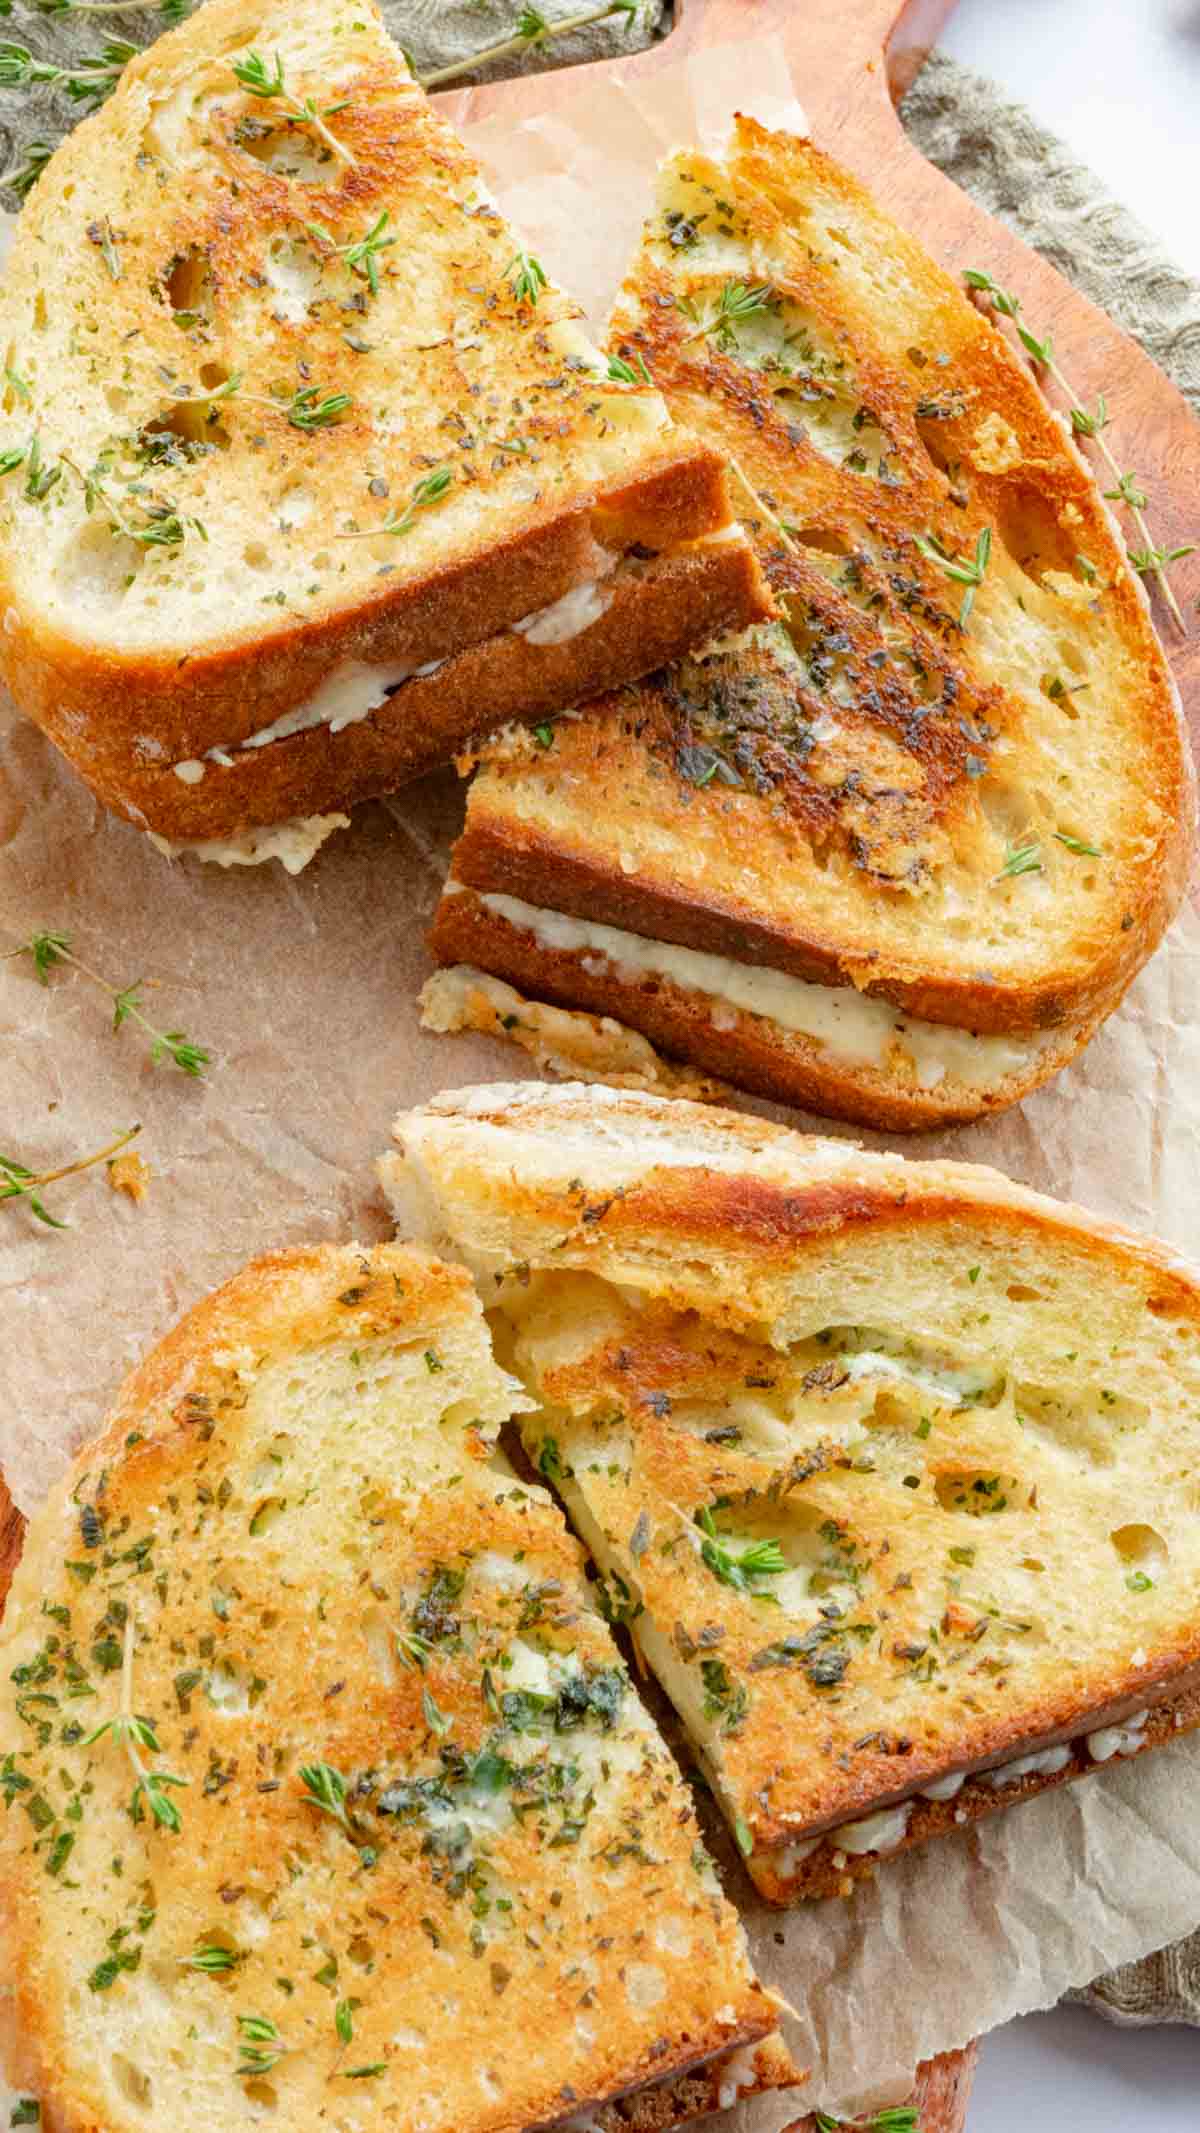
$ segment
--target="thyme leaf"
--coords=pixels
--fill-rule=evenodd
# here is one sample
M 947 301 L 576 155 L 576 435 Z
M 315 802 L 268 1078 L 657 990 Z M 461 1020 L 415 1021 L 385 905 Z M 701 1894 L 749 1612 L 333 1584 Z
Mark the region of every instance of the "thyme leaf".
M 198 1079 L 211 1062 L 211 1055 L 180 1031 L 160 1031 L 144 1014 L 141 999 L 141 979 L 122 989 L 90 968 L 74 953 L 67 934 L 46 930 L 37 932 L 18 947 L 7 952 L 4 961 L 27 954 L 32 959 L 39 982 L 48 983 L 50 970 L 59 963 L 68 964 L 113 999 L 113 1031 L 119 1031 L 127 1020 L 136 1023 L 150 1039 L 150 1054 L 153 1065 L 168 1058 L 182 1073 Z

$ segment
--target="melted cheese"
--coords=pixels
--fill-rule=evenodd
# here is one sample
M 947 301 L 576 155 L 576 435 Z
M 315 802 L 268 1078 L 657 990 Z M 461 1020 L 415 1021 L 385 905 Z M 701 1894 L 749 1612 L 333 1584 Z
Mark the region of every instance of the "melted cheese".
M 937 1802 L 947 1801 L 955 1797 L 961 1790 L 966 1781 L 966 1772 L 959 1772 L 934 1780 L 919 1789 L 921 1797 Z
M 842 1851 L 856 1855 L 893 1849 L 901 1843 L 906 1833 L 911 1811 L 911 1803 L 900 1803 L 828 1832 L 828 1840 Z
M 349 660 L 336 667 L 306 700 L 237 744 L 238 752 L 259 748 L 317 726 L 327 725 L 333 735 L 364 719 L 383 704 L 390 693 L 418 670 L 407 664 L 382 667 Z
M 511 628 L 529 642 L 541 646 L 560 644 L 571 640 L 593 625 L 606 611 L 614 596 L 613 590 L 590 578 L 571 588 L 553 603 L 515 622 Z
M 264 727 L 228 746 L 214 746 L 207 751 L 205 760 L 187 759 L 173 765 L 175 775 L 184 783 L 196 784 L 204 777 L 209 760 L 224 768 L 233 767 L 237 757 L 319 726 L 327 726 L 332 736 L 371 716 L 406 680 L 435 673 L 445 662 L 439 659 L 417 666 L 402 664 L 385 667 L 348 660 L 332 670 L 309 697 Z
M 175 843 L 154 832 L 149 832 L 152 844 L 167 858 L 187 856 L 224 867 L 258 865 L 277 858 L 289 874 L 298 875 L 333 831 L 349 825 L 349 816 L 335 813 L 292 819 L 281 823 L 247 830 L 232 838 L 191 843 Z
M 1063 1770 L 1072 1759 L 1073 1750 L 1069 1744 L 1064 1744 L 1032 1753 L 1000 1767 L 982 1774 L 984 1782 L 994 1790 L 1017 1782 L 1029 1775 L 1051 1775 Z
M 1144 1730 L 1149 1714 L 1147 1709 L 1133 1715 L 1122 1724 L 1099 1729 L 1088 1735 L 1086 1744 L 1089 1754 L 1094 1761 L 1104 1762 L 1116 1756 L 1130 1756 L 1135 1754 L 1145 1745 Z
M 487 891 L 479 899 L 489 911 L 533 935 L 547 950 L 580 954 L 607 964 L 623 979 L 656 976 L 707 998 L 725 1010 L 731 1008 L 772 1021 L 788 1032 L 812 1039 L 834 1058 L 852 1065 L 885 1070 L 896 1047 L 911 1058 L 921 1088 L 935 1088 L 947 1075 L 972 1085 L 995 1083 L 1029 1066 L 1042 1040 L 979 1035 L 907 1016 L 886 1001 L 865 996 L 852 987 L 821 985 L 763 966 L 753 966 L 528 904 L 517 898 Z

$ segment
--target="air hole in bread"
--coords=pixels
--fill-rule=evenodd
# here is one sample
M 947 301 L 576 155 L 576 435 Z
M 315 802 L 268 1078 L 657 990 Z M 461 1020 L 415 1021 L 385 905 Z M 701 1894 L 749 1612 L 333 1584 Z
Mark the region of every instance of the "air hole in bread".
M 54 575 L 59 592 L 68 604 L 107 612 L 117 603 L 143 566 L 145 552 L 136 543 L 115 531 L 105 518 L 93 515 L 71 536 L 54 562 Z
M 967 486 L 961 460 L 952 449 L 945 435 L 945 426 L 942 422 L 918 420 L 916 426 L 921 441 L 933 465 L 956 487 L 961 490 Z
M 237 146 L 273 174 L 305 186 L 326 187 L 337 178 L 339 166 L 332 152 L 303 128 L 272 125 L 250 116 L 239 123 L 236 135 Z
M 350 1941 L 346 1951 L 348 1958 L 364 1969 L 368 1969 L 373 1965 L 375 1952 L 373 1943 L 366 1935 L 358 1934 Z
M 211 276 L 208 258 L 204 248 L 191 246 L 175 255 L 159 273 L 158 285 L 178 324 L 185 330 L 198 323 L 208 323 L 211 318 Z
M 249 1533 L 257 1539 L 269 1533 L 286 1509 L 286 1499 L 277 1495 L 271 1495 L 261 1498 L 251 1515 L 249 1523 Z
M 220 405 L 205 401 L 177 401 L 163 407 L 143 425 L 142 436 L 154 459 L 170 461 L 174 458 L 191 460 L 205 455 L 208 451 L 227 448 L 230 442 L 230 433 L 222 421 Z
M 302 483 L 292 483 L 280 493 L 274 504 L 275 513 L 282 528 L 289 531 L 302 526 L 311 515 L 314 501 L 312 494 Z
M 1115 1529 L 1109 1537 L 1117 1553 L 1126 1564 L 1151 1574 L 1165 1567 L 1169 1554 L 1167 1543 L 1158 1531 L 1147 1524 L 1131 1523 Z
M 1043 1301 L 1043 1292 L 1037 1288 L 1024 1284 L 1014 1282 L 1008 1286 L 1005 1292 L 1008 1299 L 1015 1302 L 1026 1301 Z
M 1017 1477 L 977 1468 L 965 1468 L 940 1472 L 935 1479 L 935 1494 L 941 1509 L 974 1517 L 997 1515 L 1007 1510 L 1019 1508 L 1024 1500 L 1023 1486 Z
M 153 2091 L 151 2079 L 145 2071 L 121 2053 L 113 2053 L 111 2064 L 117 2085 L 125 2099 L 139 2111 L 149 2111 L 153 2102 Z
M 803 547 L 847 559 L 854 551 L 854 544 L 845 534 L 835 529 L 806 527 L 798 529 L 795 536 Z
M 1101 1401 L 1099 1413 L 1095 1398 L 1075 1400 L 1042 1387 L 1018 1382 L 1012 1387 L 1016 1421 L 1034 1443 L 1052 1452 L 1061 1465 L 1064 1461 L 1083 1472 L 1112 1467 L 1121 1435 L 1142 1425 L 1146 1414 L 1129 1402 L 1113 1403 L 1110 1411 Z
M 1039 584 L 1047 569 L 1074 574 L 1075 543 L 1065 535 L 1056 514 L 1047 504 L 1039 491 L 1024 483 L 1008 482 L 990 505 L 995 534 L 1027 577 Z
M 238 1670 L 223 1662 L 211 1669 L 205 1683 L 205 1693 L 210 1706 L 222 1717 L 242 1717 L 251 1709 L 251 1697 L 248 1681 Z
M 243 2092 L 247 2099 L 265 2109 L 273 2110 L 277 2108 L 279 2099 L 277 2089 L 270 2083 L 262 2078 L 248 2081 L 243 2084 Z
M 32 323 L 34 328 L 39 331 L 44 331 L 48 323 L 48 310 L 44 293 L 40 289 L 35 297 L 32 312 Z
M 258 570 L 269 568 L 272 559 L 269 551 L 264 543 L 256 541 L 247 544 L 243 550 L 243 558 L 248 567 Z
M 322 277 L 322 263 L 310 246 L 277 236 L 272 242 L 266 254 L 265 273 L 272 296 L 274 313 L 278 319 L 292 323 L 301 323 L 307 320 L 312 305 L 317 296 Z
M 389 1688 L 395 1685 L 398 1674 L 392 1625 L 380 1610 L 370 1610 L 364 1615 L 362 1623 L 363 1634 L 376 1675 Z

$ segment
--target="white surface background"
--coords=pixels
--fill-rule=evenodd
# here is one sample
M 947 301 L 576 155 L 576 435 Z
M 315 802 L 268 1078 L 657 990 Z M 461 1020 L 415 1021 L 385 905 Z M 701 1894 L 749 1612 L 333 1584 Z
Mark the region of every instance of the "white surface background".
M 1058 133 L 1162 242 L 1179 265 L 1200 279 L 1200 0 L 958 0 L 942 48 L 996 80 Z M 1071 2007 L 1016 2022 L 984 2041 L 967 2133 L 1019 2133 L 1024 2126 L 1059 2133 L 1194 2133 L 1200 2126 L 1200 2031 L 1187 2029 L 1117 2030 L 1081 2008 Z

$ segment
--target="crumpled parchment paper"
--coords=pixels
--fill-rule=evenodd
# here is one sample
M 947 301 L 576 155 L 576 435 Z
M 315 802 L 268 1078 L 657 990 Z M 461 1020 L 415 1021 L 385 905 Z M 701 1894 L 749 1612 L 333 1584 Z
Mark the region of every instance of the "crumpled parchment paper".
M 0 1278 L 8 1337 L 0 1346 L 0 1458 L 19 1502 L 31 1509 L 72 1448 L 95 1428 L 120 1375 L 194 1299 L 256 1251 L 304 1239 L 385 1233 L 371 1168 L 396 1109 L 442 1087 L 519 1071 L 508 1048 L 477 1038 L 433 1039 L 418 1030 L 414 998 L 427 967 L 422 945 L 461 808 L 450 776 L 366 810 L 294 881 L 274 866 L 228 874 L 162 861 L 142 836 L 107 818 L 38 733 L 0 708 L 0 903 L 6 947 L 44 926 L 67 931 L 80 954 L 121 987 L 142 976 L 151 1018 L 208 1046 L 214 1065 L 200 1084 L 149 1061 L 134 1029 L 111 1033 L 107 999 L 73 970 L 54 970 L 43 988 L 25 958 L 0 969 L 0 1148 L 39 1169 L 69 1161 L 138 1119 L 153 1181 L 142 1206 L 112 1193 L 101 1170 L 47 1191 L 69 1231 L 41 1230 L 19 1205 L 1 1211 Z M 1200 1917 L 1200 1827 L 1193 1812 L 1200 1744 L 1183 1743 L 1000 1815 L 968 1835 L 889 1865 L 851 1900 L 779 1914 L 758 1903 L 728 1852 L 726 1882 L 742 1906 L 760 1970 L 800 2013 L 788 2026 L 797 2054 L 815 2065 L 810 2100 L 843 2113 L 904 2094 L 916 2063 L 1185 1933 Z M 1143 1226 L 1200 1255 L 1194 1159 L 1200 1112 L 1200 923 L 1188 915 L 1080 1062 L 1010 1116 L 907 1148 L 998 1163 L 1024 1180 Z M 543 257 L 601 314 L 641 219 L 651 165 L 676 139 L 720 137 L 734 101 L 772 123 L 797 123 L 796 92 L 783 51 L 769 41 L 716 52 L 636 93 L 594 82 L 551 123 L 482 128 L 477 142 L 502 201 Z M 727 2122 L 740 2133 L 777 2133 L 797 2109 L 777 2097 L 742 2106 Z

